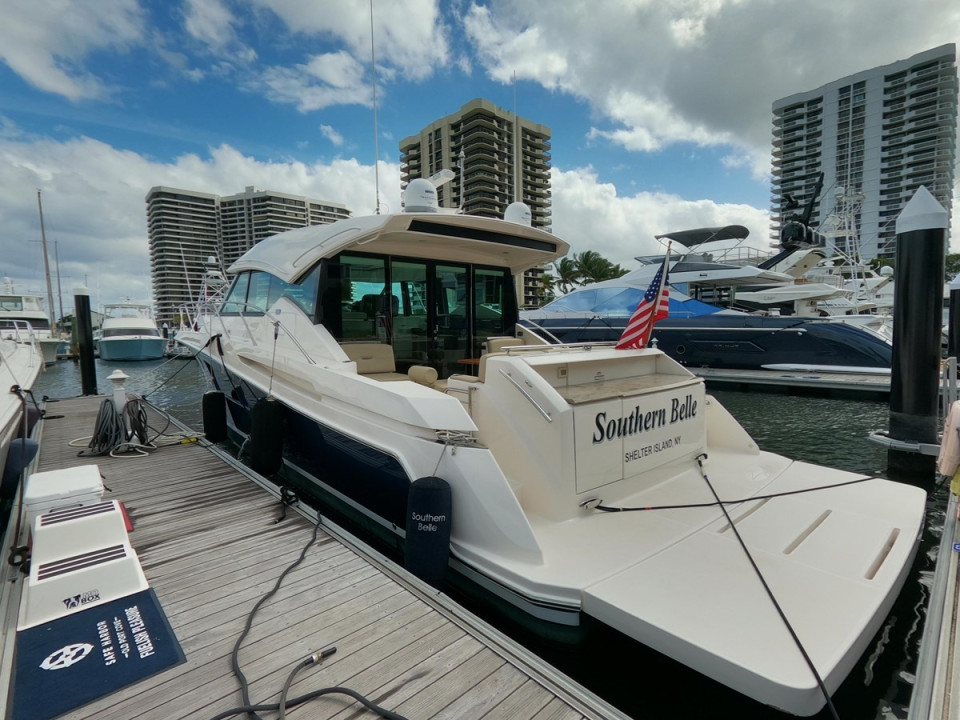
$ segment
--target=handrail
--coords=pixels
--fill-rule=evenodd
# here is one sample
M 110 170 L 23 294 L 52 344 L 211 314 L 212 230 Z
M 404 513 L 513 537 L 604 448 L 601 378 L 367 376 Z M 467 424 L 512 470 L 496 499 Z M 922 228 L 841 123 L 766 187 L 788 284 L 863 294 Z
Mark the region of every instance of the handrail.
M 944 521 L 930 593 L 927 603 L 927 614 L 923 629 L 915 676 L 915 683 L 911 696 L 908 713 L 908 720 L 927 720 L 931 714 L 936 679 L 941 630 L 949 589 L 955 585 L 954 552 L 957 539 L 957 496 L 949 491 L 947 499 Z M 945 418 L 958 398 L 957 375 L 957 359 L 949 356 L 943 364 L 941 372 L 942 409 Z
M 506 371 L 503 369 L 498 370 L 509 382 L 515 386 L 518 390 L 534 407 L 548 422 L 552 423 L 553 421 L 548 411 L 543 408 L 526 390 L 521 384 Z
M 13 319 L 6 322 L 12 323 L 12 325 L 5 325 L 0 332 L 10 332 L 10 334 L 3 336 L 7 339 L 11 339 L 21 344 L 27 344 L 34 345 L 36 338 L 36 332 L 29 320 L 23 319 Z M 21 333 L 25 333 L 25 337 L 21 337 Z
M 292 332 L 285 326 L 281 320 L 268 317 L 268 310 L 263 310 L 258 306 L 243 302 L 230 302 L 231 306 L 236 305 L 242 308 L 240 312 L 230 314 L 229 317 L 237 317 L 241 318 L 251 343 L 255 346 L 259 345 L 246 319 L 249 315 L 262 316 L 277 329 L 282 329 L 287 336 L 309 364 L 317 365 L 316 361 L 307 351 Z M 213 307 L 213 314 L 218 319 L 224 334 L 227 330 L 224 320 L 224 316 L 221 312 L 222 305 Z M 254 310 L 255 312 L 243 312 L 246 310 Z

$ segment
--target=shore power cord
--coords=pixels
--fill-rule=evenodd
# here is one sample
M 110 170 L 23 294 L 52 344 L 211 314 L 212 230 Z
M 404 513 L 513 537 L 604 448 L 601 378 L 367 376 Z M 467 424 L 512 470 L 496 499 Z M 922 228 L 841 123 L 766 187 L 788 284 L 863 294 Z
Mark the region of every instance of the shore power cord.
M 304 546 L 298 558 L 282 572 L 271 589 L 261 597 L 247 616 L 245 626 L 234 646 L 231 656 L 231 666 L 240 686 L 243 705 L 228 709 L 214 716 L 209 720 L 222 720 L 236 715 L 247 714 L 255 720 L 264 720 L 257 712 L 278 712 L 280 720 L 285 720 L 287 709 L 291 709 L 318 697 L 333 694 L 340 694 L 349 696 L 377 715 L 388 720 L 408 720 L 403 716 L 380 706 L 350 688 L 337 686 L 318 689 L 300 696 L 288 699 L 288 692 L 297 674 L 306 667 L 320 663 L 337 652 L 336 645 L 313 653 L 297 663 L 287 676 L 278 701 L 274 703 L 252 704 L 249 695 L 249 684 L 239 664 L 239 653 L 243 642 L 250 630 L 256 613 L 278 590 L 286 576 L 302 563 L 310 547 L 315 543 L 320 527 L 320 518 L 318 518 L 309 541 Z
M 203 433 L 186 434 L 182 433 L 168 434 L 167 431 L 172 424 L 171 417 L 162 411 L 158 410 L 166 419 L 166 425 L 161 429 L 153 428 L 149 423 L 144 399 L 137 396 L 129 396 L 121 411 L 117 411 L 113 398 L 107 398 L 103 400 L 97 415 L 93 434 L 70 441 L 70 447 L 87 447 L 78 453 L 78 456 L 103 456 L 120 457 L 124 453 L 135 453 L 135 456 L 145 456 L 149 451 L 165 446 L 186 444 L 198 442 Z

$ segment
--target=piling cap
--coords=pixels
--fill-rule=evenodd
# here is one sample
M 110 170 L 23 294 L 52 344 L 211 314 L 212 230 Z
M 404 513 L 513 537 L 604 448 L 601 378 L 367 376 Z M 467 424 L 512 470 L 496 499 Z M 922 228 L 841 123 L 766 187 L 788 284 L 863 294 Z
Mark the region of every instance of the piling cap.
M 920 186 L 912 197 L 906 204 L 897 219 L 896 226 L 897 235 L 917 230 L 938 230 L 947 228 L 949 216 L 944 208 L 924 186 Z
M 91 291 L 85 286 L 81 284 L 74 287 L 74 295 L 89 296 Z

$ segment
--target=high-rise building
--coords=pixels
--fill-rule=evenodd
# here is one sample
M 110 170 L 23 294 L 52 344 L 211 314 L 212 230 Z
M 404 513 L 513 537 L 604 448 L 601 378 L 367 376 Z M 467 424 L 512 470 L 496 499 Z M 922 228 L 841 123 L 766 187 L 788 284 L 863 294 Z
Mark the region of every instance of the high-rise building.
M 429 178 L 444 170 L 453 171 L 453 178 L 438 187 L 438 202 L 442 208 L 459 209 L 466 214 L 502 218 L 508 205 L 518 200 L 530 207 L 533 226 L 549 230 L 551 225 L 550 156 L 550 129 L 498 107 L 490 101 L 478 98 L 466 103 L 457 112 L 435 121 L 417 133 L 400 141 L 402 185 L 416 178 Z M 518 301 L 524 306 L 537 306 L 537 292 L 543 268 L 526 273 L 522 288 L 518 288 Z
M 188 190 L 158 186 L 150 189 L 146 197 L 149 253 L 157 320 L 173 326 L 178 323 L 180 309 L 189 305 L 197 298 L 210 257 L 215 258 L 218 264 L 227 267 L 260 240 L 274 234 L 298 227 L 328 223 L 351 215 L 343 205 L 294 195 L 258 190 L 249 185 L 243 193 L 225 197 Z
M 773 105 L 772 211 L 774 239 L 778 238 L 782 221 L 807 203 L 816 190 L 819 175 L 823 172 L 823 183 L 813 207 L 811 223 L 826 235 L 833 250 L 863 262 L 876 258 L 887 259 L 895 257 L 896 217 L 921 185 L 926 187 L 949 213 L 952 205 L 958 105 L 958 83 L 955 44 L 948 44 L 919 53 L 910 58 L 845 77 L 814 90 L 779 99 Z
M 222 260 L 226 268 L 255 244 L 266 237 L 288 230 L 309 225 L 323 224 L 349 217 L 349 211 L 343 206 L 323 201 L 313 200 L 306 197 L 256 189 L 248 185 L 243 193 L 219 198 Z

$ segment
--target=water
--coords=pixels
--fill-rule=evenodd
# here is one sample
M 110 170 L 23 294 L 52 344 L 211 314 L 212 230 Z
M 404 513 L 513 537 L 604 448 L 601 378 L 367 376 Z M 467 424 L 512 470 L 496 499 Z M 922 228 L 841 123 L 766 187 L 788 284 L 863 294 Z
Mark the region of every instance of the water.
M 457 597 L 471 609 L 628 714 L 638 718 L 742 718 L 746 720 L 788 717 L 755 703 L 605 628 L 595 628 L 588 640 L 575 646 L 545 640 L 532 632 L 526 621 L 508 617 L 466 597 Z M 710 391 L 748 431 L 762 449 L 804 461 L 882 477 L 886 474 L 886 449 L 865 439 L 869 431 L 887 428 L 888 404 L 879 401 L 827 399 L 776 394 Z M 928 590 L 932 580 L 946 500 L 945 488 L 931 493 L 922 543 L 908 581 L 877 639 L 837 693 L 833 700 L 841 720 L 889 720 L 906 718 L 918 654 Z M 113 392 L 108 375 L 118 368 L 128 375 L 127 392 L 141 395 L 192 427 L 201 428 L 200 395 L 210 388 L 197 363 L 176 359 L 133 363 L 96 362 L 97 389 L 102 395 Z M 72 362 L 61 362 L 47 369 L 34 388 L 35 396 L 66 397 L 80 394 L 81 378 L 78 364 Z M 817 718 L 830 718 L 826 709 Z

